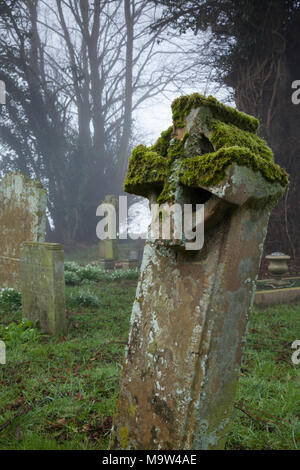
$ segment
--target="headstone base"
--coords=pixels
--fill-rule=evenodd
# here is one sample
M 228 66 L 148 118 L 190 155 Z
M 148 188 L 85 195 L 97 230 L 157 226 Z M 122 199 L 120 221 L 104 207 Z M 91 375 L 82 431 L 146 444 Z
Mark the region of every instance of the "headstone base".
M 115 266 L 115 259 L 103 259 L 99 260 L 99 265 L 101 269 L 108 270 L 113 270 Z
M 123 269 L 127 270 L 130 269 L 136 269 L 138 267 L 138 263 L 137 260 L 122 260 L 122 265 Z

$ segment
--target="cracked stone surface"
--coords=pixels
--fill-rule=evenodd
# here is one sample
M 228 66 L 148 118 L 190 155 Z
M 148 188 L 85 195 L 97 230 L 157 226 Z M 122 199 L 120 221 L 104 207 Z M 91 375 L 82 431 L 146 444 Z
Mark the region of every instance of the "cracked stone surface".
M 253 303 L 256 282 L 270 211 L 286 189 L 281 184 L 268 182 L 262 175 L 250 168 L 234 163 L 228 166 L 224 179 L 215 186 L 198 188 L 209 194 L 204 204 L 205 216 L 205 238 L 202 250 L 188 251 L 174 244 L 148 240 L 145 245 L 140 277 L 132 312 L 129 340 L 126 351 L 111 436 L 111 449 L 223 449 L 229 427 L 246 336 L 247 326 Z M 190 202 L 198 204 L 197 193 L 190 191 Z M 196 114 L 193 110 L 187 120 L 189 128 Z M 157 198 L 157 191 L 153 190 L 150 200 Z

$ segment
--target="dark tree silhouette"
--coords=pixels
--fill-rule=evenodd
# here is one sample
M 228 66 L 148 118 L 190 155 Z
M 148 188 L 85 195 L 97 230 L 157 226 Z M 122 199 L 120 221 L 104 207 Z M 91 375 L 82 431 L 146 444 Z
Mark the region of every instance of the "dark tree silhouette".
M 233 97 L 238 108 L 247 113 L 257 116 L 261 122 L 260 134 L 268 141 L 274 152 L 276 161 L 290 173 L 290 185 L 286 194 L 274 210 L 271 216 L 265 248 L 267 252 L 282 250 L 299 259 L 300 253 L 300 205 L 298 195 L 300 180 L 300 106 L 292 103 L 292 83 L 300 77 L 300 64 L 297 53 L 300 49 L 300 1 L 290 0 L 163 0 L 154 2 L 162 7 L 162 14 L 157 26 L 169 25 L 183 33 L 191 28 L 196 33 L 206 31 L 210 38 L 210 48 L 215 70 L 215 79 L 233 89 Z

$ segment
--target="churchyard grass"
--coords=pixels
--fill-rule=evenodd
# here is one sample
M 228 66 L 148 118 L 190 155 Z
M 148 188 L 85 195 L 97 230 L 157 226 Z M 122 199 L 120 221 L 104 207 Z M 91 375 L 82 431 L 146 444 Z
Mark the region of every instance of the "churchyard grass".
M 108 445 L 108 439 L 128 332 L 130 315 L 136 287 L 136 279 L 118 279 L 86 282 L 66 288 L 67 311 L 69 327 L 67 335 L 50 336 L 42 334 L 27 322 L 21 323 L 21 313 L 17 297 L 8 304 L 0 301 L 0 338 L 7 340 L 7 365 L 0 365 L 0 449 L 105 449 Z M 300 306 L 279 306 L 264 310 L 255 310 L 252 315 L 234 410 L 232 426 L 226 449 L 300 449 L 300 367 L 291 363 L 291 344 L 300 337 Z
M 40 334 L 31 341 L 17 336 L 11 344 L 7 346 L 7 365 L 0 365 L 0 449 L 103 449 L 107 447 L 109 431 L 128 332 L 129 318 L 136 287 L 136 280 L 120 280 L 76 287 L 67 287 L 66 297 L 69 326 L 68 333 L 64 336 L 49 336 Z M 84 292 L 98 299 L 98 307 L 82 307 L 70 301 L 71 295 Z M 22 319 L 20 310 L 13 316 L 2 309 L 1 314 L 1 324 L 8 326 L 13 318 L 16 323 Z
M 291 358 L 293 351 L 290 347 L 294 341 L 300 338 L 300 305 L 281 305 L 263 310 L 254 310 L 251 318 L 236 399 L 231 432 L 227 441 L 227 448 L 238 449 L 300 449 L 300 365 L 293 365 Z

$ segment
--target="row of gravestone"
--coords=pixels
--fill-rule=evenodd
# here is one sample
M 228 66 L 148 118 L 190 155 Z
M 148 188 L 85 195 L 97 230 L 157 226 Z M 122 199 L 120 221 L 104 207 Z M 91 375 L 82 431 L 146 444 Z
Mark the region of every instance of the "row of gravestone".
M 0 288 L 11 287 L 20 289 L 22 293 L 22 304 L 23 316 L 39 324 L 43 331 L 50 333 L 62 332 L 66 329 L 64 279 L 64 255 L 62 246 L 54 243 L 44 243 L 45 238 L 47 197 L 46 192 L 41 183 L 33 180 L 20 173 L 9 173 L 0 182 Z M 107 239 L 100 242 L 99 249 L 100 258 L 99 265 L 104 269 L 113 269 L 117 258 L 117 245 L 116 240 Z M 133 269 L 137 267 L 137 258 L 122 260 L 122 268 L 127 269 Z
M 282 195 L 288 182 L 286 173 L 273 163 L 272 153 L 257 135 L 258 120 L 225 106 L 213 99 L 195 94 L 173 102 L 173 129 L 163 133 L 156 145 L 149 149 L 143 146 L 137 147 L 132 155 L 124 188 L 128 192 L 147 197 L 155 203 L 162 199 L 184 205 L 204 204 L 205 239 L 203 248 L 191 253 L 182 247 L 184 240 L 147 240 L 131 320 L 131 328 L 116 406 L 110 448 L 118 449 L 223 449 L 229 427 L 249 316 L 254 298 L 256 279 L 271 209 Z M 31 297 L 35 289 L 45 289 L 44 279 L 52 285 L 53 300 L 50 307 L 56 309 L 55 282 L 63 276 L 63 266 L 59 246 L 41 245 L 36 228 L 34 241 L 23 244 L 21 278 L 28 287 Z M 18 262 L 18 252 L 12 257 L 7 250 L 2 262 Z M 40 198 L 30 209 L 37 211 L 32 219 L 32 225 L 39 214 Z M 26 205 L 18 195 L 18 210 Z M 49 313 L 54 325 L 57 319 L 54 313 Z M 34 303 L 28 302 L 29 308 L 34 308 Z M 9 229 L 4 238 L 9 239 Z
M 23 316 L 34 322 L 39 324 L 42 330 L 50 334 L 64 332 L 66 327 L 65 296 L 64 267 L 64 254 L 62 245 L 51 243 L 45 243 L 46 213 L 47 197 L 46 192 L 41 183 L 34 181 L 20 173 L 9 173 L 0 181 L 0 288 L 8 287 L 20 289 L 22 294 L 22 310 Z

